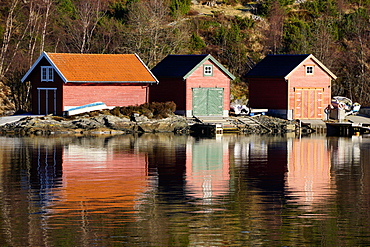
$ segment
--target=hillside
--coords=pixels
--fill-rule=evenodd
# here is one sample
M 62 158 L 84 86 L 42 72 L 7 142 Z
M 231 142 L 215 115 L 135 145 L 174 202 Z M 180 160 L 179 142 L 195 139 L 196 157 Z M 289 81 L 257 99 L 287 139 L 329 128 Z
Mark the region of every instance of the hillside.
M 0 115 L 12 111 L 28 111 L 30 102 L 29 84 L 20 84 L 20 79 L 38 57 L 42 51 L 84 53 L 137 53 L 151 69 L 168 54 L 211 54 L 231 71 L 237 77 L 232 86 L 233 99 L 248 98 L 248 85 L 244 75 L 261 59 L 268 54 L 313 54 L 329 68 L 338 78 L 332 86 L 332 94 L 348 97 L 364 106 L 370 105 L 370 59 L 370 2 L 350 0 L 317 0 L 305 1 L 283 0 L 261 0 L 254 2 L 229 0 L 219 1 L 207 1 L 176 0 L 164 1 L 140 0 L 136 1 L 116 0 L 99 0 L 83 1 L 79 0 L 37 1 L 4 0 L 0 5 L 0 99 Z
M 233 17 L 235 16 L 242 17 L 242 18 L 249 17 L 248 18 L 252 16 L 250 7 L 239 4 L 233 5 L 234 6 L 223 4 L 217 4 L 213 5 L 207 4 L 201 4 L 196 1 L 194 2 L 193 2 L 191 6 L 191 10 L 199 13 L 199 15 L 204 15 L 214 17 L 215 13 L 220 13 L 226 15 L 224 16 L 229 16 Z

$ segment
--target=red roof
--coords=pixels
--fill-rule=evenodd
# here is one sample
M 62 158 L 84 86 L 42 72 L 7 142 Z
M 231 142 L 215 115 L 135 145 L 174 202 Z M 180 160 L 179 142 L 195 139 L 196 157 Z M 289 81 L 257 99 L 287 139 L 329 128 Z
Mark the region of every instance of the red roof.
M 135 54 L 84 54 L 62 53 L 45 53 L 45 51 L 21 80 L 25 81 L 27 77 L 40 60 L 44 57 L 48 60 L 65 82 L 104 82 L 109 83 L 107 82 L 152 83 L 157 83 L 157 80 L 139 57 Z

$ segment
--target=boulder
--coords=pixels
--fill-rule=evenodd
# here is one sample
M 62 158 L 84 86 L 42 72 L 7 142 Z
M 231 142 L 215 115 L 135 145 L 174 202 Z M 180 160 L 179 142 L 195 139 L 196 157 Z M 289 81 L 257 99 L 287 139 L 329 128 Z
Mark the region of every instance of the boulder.
M 135 116 L 134 121 L 132 121 L 126 117 L 121 117 L 101 114 L 97 116 L 91 117 L 88 115 L 80 116 L 76 116 L 72 118 L 65 118 L 53 116 L 33 117 L 26 117 L 16 122 L 6 124 L 0 127 L 0 132 L 11 133 L 22 135 L 28 135 L 33 134 L 40 135 L 45 134 L 68 133 L 81 133 L 85 134 L 88 133 L 93 134 L 100 133 L 104 134 L 109 133 L 120 134 L 124 133 L 145 132 L 149 133 L 158 132 L 174 132 L 178 131 L 182 132 L 187 129 L 188 125 L 184 117 L 174 116 L 164 119 L 149 119 L 144 116 Z

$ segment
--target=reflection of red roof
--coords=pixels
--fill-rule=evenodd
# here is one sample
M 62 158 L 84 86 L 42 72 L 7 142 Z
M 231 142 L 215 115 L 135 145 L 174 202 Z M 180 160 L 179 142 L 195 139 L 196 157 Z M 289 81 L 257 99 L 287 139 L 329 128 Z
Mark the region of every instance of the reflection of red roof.
M 97 152 L 92 149 L 87 150 L 74 146 L 69 146 L 68 151 L 64 150 L 63 155 L 63 179 L 64 187 L 59 196 L 60 198 L 53 208 L 56 213 L 61 215 L 72 214 L 78 214 L 82 209 L 91 213 L 103 213 L 107 215 L 113 215 L 116 210 L 124 210 L 129 213 L 133 211 L 139 197 L 147 188 L 147 157 L 143 154 L 135 154 L 119 152 L 114 152 L 110 153 L 105 150 Z

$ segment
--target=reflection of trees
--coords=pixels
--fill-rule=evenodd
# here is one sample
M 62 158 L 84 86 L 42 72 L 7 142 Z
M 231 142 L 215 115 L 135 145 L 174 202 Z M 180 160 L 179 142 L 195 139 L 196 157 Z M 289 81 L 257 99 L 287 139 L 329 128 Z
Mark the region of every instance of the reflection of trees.
M 235 198 L 236 204 L 240 207 L 235 213 L 239 215 L 240 221 L 240 226 L 245 232 L 251 232 L 245 236 L 263 236 L 269 232 L 269 239 L 281 239 L 283 234 L 280 230 L 283 224 L 283 219 L 281 216 L 284 211 L 284 206 L 286 202 L 285 189 L 285 177 L 287 170 L 287 141 L 283 138 L 265 138 L 253 137 L 241 137 L 235 141 L 234 146 L 240 152 L 235 152 L 233 157 L 236 168 L 235 172 L 236 176 L 235 193 Z M 254 240 L 250 239 L 254 244 L 261 244 L 261 238 L 258 237 Z
M 6 235 L 4 238 L 10 246 L 21 246 L 28 242 L 32 246 L 43 246 L 45 241 L 44 237 L 47 226 L 44 215 L 48 213 L 47 208 L 55 199 L 53 190 L 60 186 L 60 180 L 62 172 L 61 146 L 48 143 L 37 143 L 25 149 L 23 139 L 2 138 L 1 142 L 6 142 L 7 150 L 2 150 L 1 156 L 3 157 L 2 164 L 4 164 L 2 173 L 3 179 L 0 184 L 2 193 L 1 203 L 3 222 L 6 222 Z
M 184 184 L 187 136 L 177 137 L 164 134 L 166 135 L 144 135 L 138 141 L 138 145 L 140 149 L 148 154 L 148 162 L 149 174 L 152 178 L 153 186 L 152 191 L 146 194 L 145 203 L 141 205 L 141 219 L 138 223 L 140 227 L 140 235 L 144 241 L 160 246 L 172 245 L 177 246 L 181 246 L 188 241 L 187 237 L 186 216 L 187 218 L 186 202 L 187 200 L 184 189 Z M 176 234 L 181 228 L 182 235 Z
M 350 138 L 329 138 L 329 145 L 333 153 L 332 166 L 332 171 L 335 176 L 335 182 L 337 187 L 336 194 L 337 211 L 335 216 L 337 220 L 339 229 L 349 229 L 349 232 L 339 232 L 338 238 L 344 242 L 344 235 L 348 236 L 353 235 L 357 235 L 357 241 L 353 241 L 351 245 L 361 245 L 361 240 L 365 236 L 369 235 L 368 229 L 370 229 L 370 225 L 369 220 L 364 220 L 370 218 L 369 207 L 370 209 L 370 173 L 369 162 L 370 158 L 369 147 L 369 139 L 360 137 L 354 137 Z

